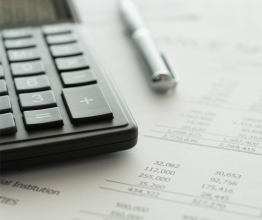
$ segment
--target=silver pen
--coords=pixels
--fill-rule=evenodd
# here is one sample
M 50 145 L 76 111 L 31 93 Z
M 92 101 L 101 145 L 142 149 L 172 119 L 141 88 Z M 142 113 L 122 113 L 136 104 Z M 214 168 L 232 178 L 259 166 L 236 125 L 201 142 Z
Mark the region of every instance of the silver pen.
M 178 81 L 178 79 L 164 55 L 160 53 L 156 45 L 150 32 L 145 23 L 143 18 L 134 3 L 130 0 L 119 0 L 118 5 L 120 13 L 125 23 L 128 28 L 132 33 L 132 37 L 146 61 L 152 73 L 151 78 L 151 84 L 153 89 L 158 92 L 165 92 L 171 89 L 174 89 Z

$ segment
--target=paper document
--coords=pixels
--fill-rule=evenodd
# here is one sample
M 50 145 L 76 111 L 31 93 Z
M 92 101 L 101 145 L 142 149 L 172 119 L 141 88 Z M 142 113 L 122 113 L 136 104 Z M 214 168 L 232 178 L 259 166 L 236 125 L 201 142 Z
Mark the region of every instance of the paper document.
M 180 82 L 174 93 L 163 95 L 156 94 L 149 88 L 145 75 L 148 70 L 133 42 L 127 35 L 123 26 L 114 10 L 104 14 L 110 18 L 104 21 L 98 20 L 94 10 L 94 17 L 86 15 L 85 20 L 108 68 L 113 76 L 139 127 L 138 144 L 131 150 L 64 163 L 10 172 L 2 173 L 0 180 L 0 217 L 4 220 L 35 220 L 58 219 L 81 220 L 214 220 L 243 220 L 262 219 L 262 51 L 261 32 L 256 28 L 257 36 L 249 33 L 241 34 L 241 27 L 225 25 L 226 16 L 212 26 L 208 17 L 214 9 L 205 11 L 190 9 L 190 14 L 185 6 L 191 1 L 174 1 L 174 5 L 179 7 L 172 18 L 172 10 L 168 11 L 169 20 L 163 16 L 146 14 L 147 20 L 157 43 L 162 52 L 169 57 L 180 77 Z M 241 5 L 256 8 L 262 4 L 254 3 L 250 6 L 249 1 L 241 1 Z M 168 1 L 159 1 L 167 8 L 174 6 Z M 150 12 L 150 2 L 143 1 L 148 8 Z M 87 3 L 76 1 L 79 7 Z M 235 11 L 231 11 L 232 16 L 239 14 Z M 253 29 L 248 25 L 243 28 Z M 259 15 L 254 13 L 253 18 Z M 153 6 L 157 5 L 155 0 Z

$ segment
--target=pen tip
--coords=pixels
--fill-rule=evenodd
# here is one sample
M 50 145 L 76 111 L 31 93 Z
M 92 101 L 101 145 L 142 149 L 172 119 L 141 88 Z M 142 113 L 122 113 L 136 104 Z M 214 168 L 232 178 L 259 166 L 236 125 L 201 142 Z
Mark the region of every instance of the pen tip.
M 158 92 L 165 92 L 171 89 L 172 87 L 173 89 L 173 81 L 171 76 L 167 73 L 158 73 L 158 74 L 153 76 L 151 80 L 152 80 L 152 84 L 151 84 L 154 90 Z

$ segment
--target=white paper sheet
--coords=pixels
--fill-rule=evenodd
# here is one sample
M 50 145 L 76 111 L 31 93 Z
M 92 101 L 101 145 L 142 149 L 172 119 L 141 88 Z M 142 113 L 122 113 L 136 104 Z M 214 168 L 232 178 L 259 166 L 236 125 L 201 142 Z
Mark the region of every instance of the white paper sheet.
M 144 1 L 139 4 L 145 12 L 148 23 L 161 50 L 170 57 L 180 78 L 180 82 L 174 94 L 160 95 L 153 93 L 148 86 L 144 75 L 148 71 L 132 41 L 127 36 L 112 4 L 101 14 L 102 1 L 95 4 L 77 0 L 78 6 L 90 6 L 89 11 L 93 8 L 93 15 L 82 16 L 90 29 L 93 36 L 139 127 L 139 142 L 134 148 L 128 151 L 94 157 L 72 162 L 6 173 L 2 173 L 0 183 L 1 188 L 0 197 L 1 219 L 58 219 L 85 220 L 89 219 L 132 220 L 157 220 L 161 219 L 202 220 L 238 219 L 239 220 L 262 219 L 262 74 L 262 47 L 260 30 L 247 25 L 242 28 L 236 25 L 243 17 L 240 12 L 249 11 L 250 21 L 257 28 L 256 18 L 260 16 L 255 12 L 262 5 L 254 1 L 224 1 L 226 8 L 221 14 L 231 15 L 239 21 L 230 20 L 227 16 L 215 21 L 214 11 L 225 8 L 222 4 L 205 2 L 193 3 L 196 7 L 190 6 L 191 1 L 157 2 Z M 162 5 L 162 12 L 155 13 L 158 5 Z M 169 8 L 180 6 L 174 13 Z M 242 9 L 235 12 L 233 5 Z M 109 18 L 103 20 L 97 14 Z M 253 31 L 245 33 L 248 28 Z

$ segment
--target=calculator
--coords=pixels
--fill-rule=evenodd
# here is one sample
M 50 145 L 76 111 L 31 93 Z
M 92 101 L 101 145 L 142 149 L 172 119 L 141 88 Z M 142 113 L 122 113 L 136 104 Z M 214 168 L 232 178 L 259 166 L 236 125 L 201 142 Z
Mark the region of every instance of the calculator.
M 60 0 L 0 0 L 0 119 L 0 142 L 1 170 L 14 169 L 21 169 L 26 167 L 66 160 L 87 156 L 125 150 L 133 147 L 137 144 L 138 128 L 115 83 L 99 57 L 96 47 L 86 27 L 80 23 L 72 1 Z

